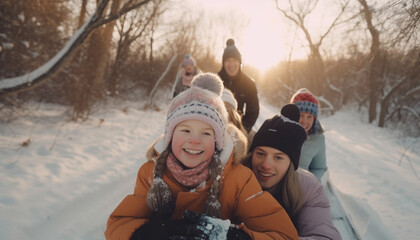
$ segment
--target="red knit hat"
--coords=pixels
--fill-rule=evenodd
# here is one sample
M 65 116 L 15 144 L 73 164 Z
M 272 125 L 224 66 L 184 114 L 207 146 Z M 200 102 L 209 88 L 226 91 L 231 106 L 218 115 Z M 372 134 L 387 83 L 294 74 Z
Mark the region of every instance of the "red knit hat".
M 318 101 L 313 95 L 310 91 L 305 88 L 301 88 L 303 89 L 300 89 L 293 95 L 291 99 L 291 103 L 295 104 L 299 108 L 300 112 L 305 112 L 314 115 L 317 119 L 318 115 L 318 111 L 319 103 Z

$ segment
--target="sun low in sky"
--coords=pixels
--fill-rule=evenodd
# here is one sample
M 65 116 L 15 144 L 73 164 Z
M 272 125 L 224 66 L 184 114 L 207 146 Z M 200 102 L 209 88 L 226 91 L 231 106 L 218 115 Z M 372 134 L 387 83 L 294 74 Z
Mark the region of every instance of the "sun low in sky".
M 269 21 L 266 16 L 252 16 L 250 24 L 246 29 L 241 39 L 238 39 L 237 44 L 244 58 L 244 64 L 248 64 L 253 66 L 262 71 L 266 70 L 279 62 L 287 59 L 288 49 L 286 49 L 282 36 L 282 26 L 279 24 L 276 25 L 275 20 Z
M 276 8 L 276 1 L 271 0 L 190 0 L 191 3 L 200 5 L 205 12 L 217 16 L 218 13 L 224 13 L 228 17 L 218 24 L 220 32 L 224 31 L 223 35 L 225 39 L 220 39 L 220 46 L 217 46 L 218 52 L 216 57 L 221 57 L 228 38 L 234 38 L 236 46 L 242 54 L 243 64 L 252 66 L 264 72 L 267 69 L 283 61 L 301 59 L 306 59 L 309 52 L 307 41 L 303 32 L 293 23 L 284 17 L 282 13 Z M 335 11 L 332 11 L 331 1 L 319 1 L 315 9 L 306 18 L 305 24 L 309 31 L 313 41 L 318 39 L 325 28 L 329 26 L 330 22 L 335 16 Z M 232 30 L 226 25 L 230 25 L 243 22 L 247 24 L 237 32 L 238 28 Z M 281 3 L 289 4 L 285 1 L 278 1 Z M 299 3 L 304 4 L 307 3 L 303 0 Z
M 279 63 L 288 59 L 293 41 L 296 39 L 295 35 L 296 31 L 295 29 L 285 25 L 281 15 L 275 7 L 275 2 L 270 0 L 255 1 L 251 0 L 200 0 L 201 5 L 208 11 L 223 11 L 227 12 L 232 11 L 238 12 L 243 15 L 243 19 L 232 19 L 232 21 L 242 21 L 248 23 L 238 36 L 234 37 L 235 43 L 242 55 L 244 65 L 250 65 L 262 71 L 263 71 Z M 302 58 L 306 58 L 306 50 L 295 46 L 293 49 L 292 59 Z M 222 41 L 224 45 L 227 39 Z M 222 51 L 219 55 L 221 59 Z

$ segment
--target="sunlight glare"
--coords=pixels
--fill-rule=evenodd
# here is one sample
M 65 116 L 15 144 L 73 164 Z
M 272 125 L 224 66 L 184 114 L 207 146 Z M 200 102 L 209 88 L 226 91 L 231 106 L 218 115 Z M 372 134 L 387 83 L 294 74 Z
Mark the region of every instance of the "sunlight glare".
M 264 71 L 273 66 L 279 62 L 285 59 L 286 54 L 283 47 L 285 45 L 282 41 L 280 34 L 280 30 L 276 31 L 276 27 L 269 24 L 265 23 L 260 20 L 253 19 L 249 27 L 245 31 L 244 35 L 242 39 L 242 44 L 241 49 L 244 60 L 244 64 L 248 64 L 253 66 L 261 71 Z
M 262 72 L 275 65 L 283 61 L 287 61 L 290 53 L 293 49 L 292 59 L 302 59 L 306 58 L 307 54 L 305 47 L 300 44 L 296 46 L 299 39 L 294 36 L 296 31 L 285 24 L 284 20 L 276 8 L 274 2 L 269 0 L 262 1 L 246 0 L 201 0 L 200 2 L 207 12 L 214 12 L 229 11 L 242 13 L 248 19 L 235 19 L 239 24 L 249 20 L 249 24 L 238 37 L 233 37 L 236 45 L 242 55 L 243 65 L 248 65 L 256 68 Z M 232 32 L 228 29 L 224 29 L 221 24 L 220 31 L 229 37 Z M 220 41 L 223 50 L 228 38 Z M 221 50 L 220 59 L 223 52 Z
M 285 51 L 282 33 L 282 25 L 273 6 L 266 2 L 260 2 L 249 4 L 241 4 L 240 8 L 251 20 L 249 25 L 244 32 L 242 39 L 240 39 L 238 46 L 242 52 L 244 64 L 250 65 L 262 71 L 264 71 L 282 61 L 286 59 L 287 51 Z

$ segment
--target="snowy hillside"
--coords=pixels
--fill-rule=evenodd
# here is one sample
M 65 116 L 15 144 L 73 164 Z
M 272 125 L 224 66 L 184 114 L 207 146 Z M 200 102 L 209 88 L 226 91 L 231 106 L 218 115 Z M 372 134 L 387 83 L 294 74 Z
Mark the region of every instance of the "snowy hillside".
M 161 103 L 161 112 L 140 110 L 143 104 L 138 102 L 124 102 L 93 113 L 88 122 L 78 123 L 65 121 L 65 109 L 59 106 L 35 103 L 26 106 L 26 110 L 12 121 L 0 120 L 0 235 L 3 240 L 24 239 L 104 239 L 103 234 L 108 216 L 125 195 L 132 192 L 138 167 L 144 162 L 145 150 L 163 130 L 167 102 Z M 397 131 L 393 132 L 363 123 L 360 114 L 347 110 L 328 117 L 319 118 L 326 129 L 327 155 L 330 178 L 339 192 L 345 206 L 352 214 L 352 218 L 363 239 L 416 239 L 420 234 L 417 221 L 420 215 L 420 180 L 414 171 L 420 172 L 420 140 L 400 137 Z M 278 109 L 262 104 L 260 118 L 255 126 L 261 125 L 263 120 L 277 113 Z

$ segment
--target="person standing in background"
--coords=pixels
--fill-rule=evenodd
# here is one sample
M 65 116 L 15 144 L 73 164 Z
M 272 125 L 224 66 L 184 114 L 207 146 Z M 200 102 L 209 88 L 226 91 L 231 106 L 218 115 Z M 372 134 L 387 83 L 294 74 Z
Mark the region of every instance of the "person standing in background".
M 326 158 L 326 150 L 324 132 L 318 119 L 319 105 L 318 101 L 310 91 L 305 88 L 301 88 L 291 97 L 291 103 L 295 104 L 299 108 L 300 112 L 299 124 L 304 128 L 307 135 L 307 139 L 303 144 L 299 163 L 299 167 L 307 170 L 313 173 L 317 178 L 320 181 L 327 169 Z
M 233 39 L 228 39 L 226 45 L 227 45 L 224 50 L 222 62 L 222 69 L 218 74 L 222 80 L 225 88 L 231 90 L 238 103 L 238 107 L 237 109 L 242 116 L 242 123 L 249 134 L 258 117 L 259 113 L 259 103 L 258 94 L 255 81 L 241 70 L 242 59 L 239 51 L 236 47 Z

